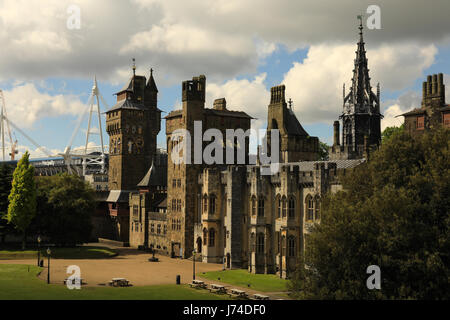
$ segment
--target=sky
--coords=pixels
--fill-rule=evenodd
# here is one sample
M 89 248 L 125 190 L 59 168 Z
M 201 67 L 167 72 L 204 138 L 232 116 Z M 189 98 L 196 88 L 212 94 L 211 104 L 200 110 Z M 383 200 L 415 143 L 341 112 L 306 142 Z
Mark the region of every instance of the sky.
M 132 76 L 132 58 L 136 59 L 137 73 L 148 77 L 151 67 L 159 90 L 158 107 L 163 110 L 162 117 L 181 106 L 181 82 L 202 74 L 206 75 L 206 107 L 212 107 L 213 99 L 226 97 L 228 109 L 245 111 L 254 118 L 252 128 L 265 128 L 271 86 L 285 83 L 287 98 L 291 98 L 296 116 L 309 134 L 328 144 L 332 143 L 332 125 L 342 111 L 342 87 L 350 85 L 358 35 L 358 15 L 363 14 L 364 36 L 372 87 L 380 82 L 381 92 L 382 128 L 401 125 L 404 117 L 395 117 L 420 105 L 422 84 L 428 74 L 443 72 L 446 85 L 450 84 L 450 18 L 450 0 L 425 1 L 415 0 L 382 1 L 316 0 L 312 1 L 220 0 L 213 1 L 193 0 L 180 1 L 172 0 L 71 0 L 0 0 L 0 88 L 4 94 L 8 118 L 39 145 L 40 150 L 18 130 L 11 128 L 19 146 L 19 156 L 28 149 L 34 158 L 61 153 L 69 143 L 81 116 L 81 126 L 73 140 L 72 149 L 84 146 L 86 137 L 88 101 L 95 75 L 101 93 L 107 105 L 101 104 L 102 113 L 115 104 L 116 93 Z M 366 24 L 375 14 L 367 9 L 371 4 L 379 7 L 380 29 L 369 29 Z M 165 148 L 165 121 L 162 120 L 157 146 Z M 104 132 L 104 144 L 108 144 L 104 115 L 102 114 L 102 128 Z M 99 136 L 92 136 L 90 146 L 100 146 Z

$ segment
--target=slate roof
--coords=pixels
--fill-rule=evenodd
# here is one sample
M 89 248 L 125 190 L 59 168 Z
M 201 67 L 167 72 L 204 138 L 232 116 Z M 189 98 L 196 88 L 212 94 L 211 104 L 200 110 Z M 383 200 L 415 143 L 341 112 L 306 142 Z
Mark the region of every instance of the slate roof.
M 300 123 L 294 113 L 291 109 L 287 109 L 288 111 L 287 115 L 285 119 L 285 128 L 286 130 L 289 135 L 300 136 L 309 136 Z
M 118 102 L 112 107 L 107 111 L 107 112 L 119 109 L 125 109 L 142 110 L 146 109 L 143 103 L 137 103 L 127 99 L 125 99 Z
M 423 114 L 427 111 L 424 109 L 420 108 L 416 108 L 408 112 L 402 114 L 399 116 L 403 116 L 416 115 Z
M 106 200 L 106 202 L 112 202 L 116 203 L 118 202 L 127 203 L 129 200 L 129 193 L 132 191 L 126 190 L 111 190 Z
M 167 186 L 167 166 L 158 166 L 153 163 L 152 164 L 150 168 L 142 180 L 138 183 L 138 187 L 160 186 Z
M 209 115 L 214 115 L 226 117 L 235 117 L 242 118 L 255 119 L 246 113 L 241 111 L 223 110 L 221 110 L 205 108 L 204 110 L 204 114 Z M 179 116 L 182 114 L 182 110 L 175 110 L 171 112 L 165 117 L 167 119 Z

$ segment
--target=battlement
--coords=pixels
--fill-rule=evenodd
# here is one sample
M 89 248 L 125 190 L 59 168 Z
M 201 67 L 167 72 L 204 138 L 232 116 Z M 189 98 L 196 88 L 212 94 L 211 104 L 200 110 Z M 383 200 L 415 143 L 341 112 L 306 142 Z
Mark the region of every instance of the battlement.
M 206 77 L 203 75 L 198 76 L 200 77 L 193 77 L 192 80 L 183 81 L 182 84 L 182 101 L 197 101 L 204 102 L 205 100 Z
M 277 85 L 279 86 L 272 87 L 271 90 L 271 97 L 270 104 L 279 103 L 285 103 L 285 85 Z

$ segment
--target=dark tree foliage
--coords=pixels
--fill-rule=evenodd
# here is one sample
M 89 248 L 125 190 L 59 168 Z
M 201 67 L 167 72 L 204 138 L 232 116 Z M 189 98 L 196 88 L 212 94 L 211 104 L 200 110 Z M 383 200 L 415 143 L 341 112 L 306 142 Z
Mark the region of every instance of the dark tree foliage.
M 11 191 L 12 181 L 12 177 L 14 169 L 11 165 L 5 164 L 1 164 L 0 167 L 0 238 L 2 243 L 3 243 L 6 235 L 15 231 L 12 226 L 8 224 L 7 219 L 7 214 L 9 202 L 8 197 Z
M 393 136 L 393 135 L 404 131 L 404 123 L 399 127 L 386 127 L 383 131 L 381 135 L 382 141 L 384 143 Z
M 50 241 L 58 245 L 72 245 L 89 241 L 90 235 L 92 228 L 91 221 L 91 217 L 95 209 L 94 191 L 88 183 L 75 175 L 64 174 L 46 177 L 36 177 L 38 190 L 37 197 L 37 215 L 35 223 L 35 227 L 42 234 L 49 237 Z
M 321 161 L 325 161 L 329 159 L 329 149 L 330 147 L 325 143 L 321 141 L 319 141 L 319 160 Z
M 392 135 L 373 155 L 371 161 L 359 166 L 342 178 L 344 190 L 327 196 L 323 203 L 321 225 L 315 225 L 306 243 L 306 255 L 299 265 L 291 283 L 291 291 L 296 298 L 308 299 L 450 299 L 450 263 L 449 259 L 450 249 L 450 130 L 441 128 L 414 139 L 404 132 Z M 378 265 L 381 269 L 381 290 L 369 290 L 366 285 L 367 277 L 366 270 L 369 265 Z

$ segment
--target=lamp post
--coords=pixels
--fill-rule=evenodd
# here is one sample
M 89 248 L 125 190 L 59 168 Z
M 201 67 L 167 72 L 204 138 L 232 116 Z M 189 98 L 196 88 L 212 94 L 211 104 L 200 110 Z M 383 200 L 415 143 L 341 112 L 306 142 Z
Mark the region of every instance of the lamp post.
M 195 280 L 195 257 L 196 251 L 195 249 L 192 251 L 193 255 L 193 280 Z
M 38 256 L 37 264 L 39 268 L 40 265 L 40 246 L 41 238 L 39 234 L 37 239 L 38 245 L 38 255 L 37 258 Z
M 51 252 L 50 248 L 47 248 L 48 262 L 48 270 L 47 283 L 50 284 L 50 258 Z

